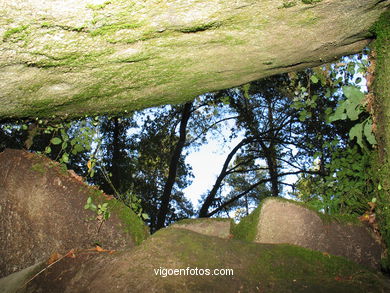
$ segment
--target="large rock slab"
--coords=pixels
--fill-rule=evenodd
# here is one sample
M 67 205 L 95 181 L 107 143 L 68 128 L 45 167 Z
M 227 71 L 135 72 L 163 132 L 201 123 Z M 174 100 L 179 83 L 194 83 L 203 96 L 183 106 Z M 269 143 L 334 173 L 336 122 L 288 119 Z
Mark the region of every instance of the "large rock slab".
M 211 236 L 215 236 L 220 238 L 224 238 L 226 239 L 231 237 L 231 219 L 221 218 L 203 218 L 199 219 L 186 219 L 178 222 L 170 226 L 170 228 L 178 228 L 185 229 L 205 235 Z
M 294 202 L 277 199 L 266 199 L 262 205 L 259 218 L 255 242 L 262 243 L 285 243 L 298 245 L 307 248 L 320 251 L 331 254 L 345 257 L 361 264 L 379 269 L 382 249 L 381 245 L 373 236 L 368 228 L 362 224 L 358 223 L 341 223 L 334 221 L 324 221 L 317 213 Z
M 45 157 L 23 151 L 7 149 L 0 154 L 0 276 L 5 276 L 47 259 L 53 253 L 65 253 L 71 249 L 88 248 L 97 243 L 108 249 L 131 248 L 146 235 L 145 226 L 128 208 L 97 190 L 88 186 L 78 179 L 76 175 L 60 169 L 58 164 Z M 83 209 L 89 196 L 93 197 L 95 204 L 108 201 L 111 213 L 111 217 L 100 226 L 100 222 L 96 218 L 96 213 Z
M 280 245 L 252 243 L 203 235 L 184 229 L 168 229 L 160 229 L 135 249 L 112 254 L 103 253 L 77 254 L 72 258 L 64 258 L 32 279 L 30 275 L 40 269 L 33 268 L 20 274 L 14 274 L 0 280 L 0 293 L 14 293 L 15 291 L 6 291 L 2 288 L 20 288 L 17 293 L 57 292 L 66 293 L 82 293 L 165 292 L 211 292 L 264 292 L 268 293 L 329 292 L 352 292 L 356 293 L 379 292 L 389 292 L 389 282 L 381 274 L 373 272 L 346 259 L 331 255 L 326 256 L 319 252 L 292 245 Z
M 372 36 L 369 29 L 390 4 L 390 0 L 342 0 L 310 1 L 186 0 L 167 1 L 103 0 L 1 0 L 0 5 L 0 120 L 13 117 L 45 117 L 80 116 L 122 112 L 164 104 L 184 102 L 206 92 L 232 87 L 278 73 L 295 71 L 333 61 L 337 57 L 360 52 L 369 42 Z M 288 8 L 282 2 L 289 2 Z

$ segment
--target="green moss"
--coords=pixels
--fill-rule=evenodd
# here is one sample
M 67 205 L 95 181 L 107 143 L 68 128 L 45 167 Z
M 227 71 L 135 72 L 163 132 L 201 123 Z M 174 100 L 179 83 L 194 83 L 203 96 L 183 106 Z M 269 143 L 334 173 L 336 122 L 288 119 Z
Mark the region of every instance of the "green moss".
M 321 0 L 301 0 L 302 3 L 307 4 L 312 4 L 317 3 L 323 1 Z
M 105 49 L 107 50 L 87 53 L 77 52 L 66 53 L 62 54 L 54 55 L 45 54 L 40 52 L 36 52 L 32 53 L 33 55 L 44 56 L 48 59 L 41 60 L 33 64 L 29 65 L 40 68 L 63 67 L 80 67 L 86 64 L 91 63 L 96 63 L 101 58 L 105 56 L 109 55 L 113 53 L 113 49 Z
M 236 240 L 237 239 L 251 242 L 255 240 L 257 233 L 259 217 L 260 215 L 261 205 L 258 206 L 251 214 L 245 217 L 236 225 L 232 225 L 232 234 Z
M 35 171 L 36 172 L 40 172 L 38 173 L 45 174 L 46 172 L 46 168 L 44 164 L 42 163 L 36 163 L 31 166 L 31 170 Z
M 288 8 L 293 7 L 297 5 L 296 1 L 284 1 L 281 7 L 278 8 Z
M 124 228 L 124 232 L 132 237 L 135 243 L 138 245 L 144 241 L 149 235 L 147 226 L 145 224 L 130 208 L 126 206 L 121 202 L 114 199 L 109 199 L 104 196 L 101 190 L 94 189 L 90 189 L 89 191 L 92 201 L 95 205 L 99 204 L 108 203 L 108 209 L 111 215 L 115 215 L 120 219 L 122 224 Z
M 110 211 L 119 217 L 124 225 L 125 231 L 133 237 L 134 241 L 137 245 L 141 244 L 149 235 L 147 226 L 145 224 L 131 209 L 120 202 L 118 202 L 115 200 L 109 200 L 109 205 Z
M 186 284 L 186 290 L 174 286 L 173 292 L 298 292 L 380 292 L 384 287 L 384 278 L 356 264 L 341 257 L 334 256 L 292 245 L 281 244 L 277 245 L 252 243 L 238 240 L 228 240 L 211 237 L 180 229 L 162 229 L 153 235 L 143 246 L 143 254 L 151 256 L 149 266 L 158 267 L 167 262 L 178 268 L 194 267 L 211 269 L 216 268 L 229 268 L 234 270 L 234 278 L 225 276 L 221 277 L 211 276 L 207 278 L 199 278 Z M 167 282 L 172 279 L 166 278 Z M 140 275 L 145 273 L 140 271 Z
M 390 153 L 389 149 L 390 141 L 390 130 L 389 126 L 390 122 L 390 58 L 390 11 L 388 10 L 382 14 L 377 22 L 373 26 L 372 31 L 376 37 L 372 45 L 373 48 L 376 53 L 376 59 L 375 78 L 373 86 L 375 96 L 374 107 L 374 114 L 377 125 L 378 156 L 372 166 L 373 172 L 377 177 L 372 179 L 377 185 L 377 202 L 376 215 L 382 237 L 388 250 L 390 246 Z M 390 272 L 390 257 L 389 254 L 382 260 L 383 268 Z
M 217 22 L 211 22 L 209 23 L 202 24 L 186 27 L 177 29 L 177 31 L 179 31 L 183 33 L 194 33 L 208 30 L 217 28 L 221 26 L 221 23 Z
M 138 54 L 128 57 L 120 57 L 113 61 L 115 63 L 132 63 L 144 61 L 149 60 L 151 57 L 147 54 L 144 52 L 140 53 L 142 54 Z
M 98 28 L 90 31 L 90 35 L 92 36 L 107 35 L 111 35 L 118 31 L 126 29 L 133 29 L 141 27 L 141 23 L 131 23 L 127 22 L 123 21 L 125 22 L 121 22 L 110 24 L 105 24 Z
M 100 4 L 92 5 L 94 4 L 87 4 L 87 6 L 86 7 L 92 10 L 100 10 L 104 9 L 107 5 L 111 4 L 111 1 L 105 1 L 104 3 Z
M 295 21 L 295 25 L 294 23 L 291 23 L 291 25 L 307 26 L 312 25 L 318 23 L 319 19 L 320 19 L 314 12 L 310 10 L 307 10 L 301 14 L 300 19 L 298 19 Z
M 304 203 L 279 197 L 271 197 L 262 201 L 262 203 L 249 215 L 241 220 L 237 225 L 233 225 L 232 229 L 232 233 L 236 239 L 247 241 L 254 241 L 256 237 L 258 228 L 258 223 L 260 216 L 262 206 L 266 200 L 277 200 L 282 202 L 291 203 L 302 207 L 310 210 L 316 213 L 321 219 L 324 224 L 335 222 L 337 223 L 346 224 L 362 225 L 362 224 L 355 215 L 343 214 L 334 215 L 330 215 L 324 214 L 320 212 L 312 207 Z
M 11 41 L 15 42 L 24 39 L 28 33 L 26 30 L 30 27 L 27 25 L 23 25 L 13 28 L 12 28 L 4 32 L 3 36 L 3 40 L 4 42 L 13 40 Z

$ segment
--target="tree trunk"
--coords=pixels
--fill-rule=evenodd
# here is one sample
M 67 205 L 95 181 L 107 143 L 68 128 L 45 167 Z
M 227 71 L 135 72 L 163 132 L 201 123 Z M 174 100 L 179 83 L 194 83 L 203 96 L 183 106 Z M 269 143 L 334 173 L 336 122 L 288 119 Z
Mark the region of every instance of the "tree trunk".
M 120 128 L 118 118 L 113 118 L 113 131 L 112 152 L 112 160 L 111 165 L 110 172 L 112 175 L 111 177 L 113 188 L 115 188 L 111 194 L 115 194 L 115 191 L 121 192 L 120 189 L 120 166 L 121 162 L 120 137 L 121 133 L 120 132 Z
M 0 66 L 1 70 L 0 87 L 0 120 L 22 117 L 70 117 L 103 113 L 115 113 L 167 103 L 187 101 L 202 93 L 228 88 L 278 73 L 294 71 L 332 61 L 335 57 L 360 52 L 372 36 L 368 29 L 390 5 L 390 0 L 327 0 L 306 4 L 301 1 L 292 1 L 294 7 L 283 7 L 283 1 L 214 0 L 204 1 L 189 0 L 165 1 L 92 1 L 78 0 L 48 1 L 2 0 L 0 7 L 2 16 L 0 20 Z
M 266 99 L 268 111 L 268 120 L 270 132 L 269 135 L 269 147 L 263 148 L 265 154 L 271 181 L 271 186 L 272 196 L 279 196 L 279 179 L 278 164 L 277 159 L 278 157 L 277 152 L 276 141 L 277 137 L 275 129 L 277 126 L 274 122 L 274 118 L 273 97 L 267 97 Z M 261 144 L 262 146 L 265 144 Z
M 205 217 L 209 217 L 208 210 L 210 206 L 214 203 L 216 195 L 221 186 L 223 180 L 228 174 L 227 170 L 231 161 L 235 155 L 241 147 L 248 143 L 248 139 L 246 138 L 242 140 L 232 149 L 232 150 L 227 157 L 220 173 L 216 180 L 212 189 L 209 193 L 204 201 L 202 206 L 199 212 L 199 218 Z
M 158 215 L 156 229 L 163 228 L 165 226 L 166 216 L 167 215 L 171 198 L 172 189 L 175 182 L 176 178 L 177 169 L 182 150 L 185 144 L 186 138 L 186 132 L 188 121 L 191 115 L 192 102 L 190 102 L 185 104 L 182 111 L 182 115 L 180 124 L 179 139 L 172 155 L 169 166 L 169 171 L 167 180 L 164 187 L 163 193 L 161 197 L 161 203 Z

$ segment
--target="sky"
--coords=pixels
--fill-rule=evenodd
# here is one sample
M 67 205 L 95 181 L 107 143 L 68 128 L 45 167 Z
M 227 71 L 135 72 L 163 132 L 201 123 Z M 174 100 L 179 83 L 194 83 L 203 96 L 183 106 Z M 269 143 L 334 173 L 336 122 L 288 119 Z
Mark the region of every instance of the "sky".
M 186 163 L 191 165 L 193 169 L 192 171 L 194 175 L 193 182 L 190 186 L 183 190 L 185 196 L 191 200 L 195 208 L 198 208 L 198 201 L 205 192 L 211 189 L 215 181 L 221 170 L 227 156 L 231 149 L 243 138 L 237 137 L 225 145 L 221 144 L 218 140 L 210 138 L 208 139 L 208 143 L 203 145 L 197 150 L 190 153 L 186 159 Z

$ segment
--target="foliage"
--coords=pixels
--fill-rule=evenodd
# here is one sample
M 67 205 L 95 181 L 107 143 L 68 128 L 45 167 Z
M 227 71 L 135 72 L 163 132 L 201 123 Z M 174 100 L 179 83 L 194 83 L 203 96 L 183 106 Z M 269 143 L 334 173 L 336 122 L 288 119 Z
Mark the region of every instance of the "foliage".
M 313 164 L 310 171 L 321 171 L 316 174 L 302 174 L 296 185 L 295 195 L 301 200 L 308 203 L 313 207 L 328 214 L 350 214 L 361 215 L 368 210 L 368 204 L 374 196 L 374 184 L 372 178 L 371 165 L 374 152 L 372 147 L 377 143 L 372 131 L 373 125 L 372 118 L 366 108 L 365 94 L 360 90 L 362 80 L 360 76 L 366 73 L 368 62 L 365 56 L 360 56 L 342 60 L 334 65 L 313 70 L 309 80 L 311 84 L 320 85 L 325 93 L 324 98 L 330 99 L 337 97 L 323 113 L 323 124 L 330 129 L 334 128 L 336 132 L 325 139 L 323 135 L 319 141 L 317 150 L 313 155 Z M 317 100 L 310 91 L 311 86 L 300 90 L 302 98 L 297 99 L 293 106 L 301 111 L 299 120 L 304 121 L 313 117 L 307 114 L 316 106 Z M 343 133 L 348 134 L 347 138 Z
M 329 116 L 329 121 L 332 122 L 339 120 L 349 119 L 352 121 L 358 120 L 360 115 L 366 111 L 363 105 L 363 101 L 365 97 L 358 87 L 354 86 L 344 86 L 342 89 L 346 99 L 340 103 L 333 114 Z M 350 129 L 349 134 L 350 139 L 352 140 L 356 137 L 358 145 L 362 148 L 365 148 L 363 137 L 365 137 L 367 141 L 370 145 L 375 145 L 376 141 L 375 137 L 372 131 L 372 117 L 368 116 L 363 122 L 356 124 Z
M 142 199 L 136 195 L 134 194 L 129 190 L 126 194 L 122 195 L 120 195 L 122 201 L 125 205 L 129 207 L 134 211 L 137 216 L 144 220 L 148 220 L 149 219 L 149 215 L 148 214 L 143 212 L 142 203 Z
M 371 179 L 372 175 L 370 169 L 372 158 L 372 153 L 367 151 L 362 152 L 357 146 L 350 148 L 348 147 L 344 148 L 337 146 L 333 141 L 333 154 L 330 162 L 326 166 L 328 173 L 325 177 L 309 175 L 302 176 L 297 183 L 297 190 L 295 193 L 298 199 L 309 204 L 317 210 L 320 210 L 328 214 L 351 214 L 362 215 L 367 209 L 367 203 L 372 199 L 374 188 L 373 183 Z
M 377 186 L 378 204 L 376 210 L 377 218 L 383 239 L 389 250 L 390 244 L 390 178 L 390 170 L 388 144 L 389 144 L 390 132 L 388 126 L 389 101 L 390 91 L 389 83 L 390 71 L 390 11 L 388 10 L 382 14 L 380 18 L 375 24 L 372 29 L 373 33 L 376 38 L 372 44 L 373 56 L 376 57 L 375 78 L 373 86 L 375 97 L 374 113 L 377 124 L 378 154 L 372 167 L 375 177 L 373 178 L 376 182 Z M 387 255 L 383 260 L 383 267 L 390 273 L 390 255 L 388 252 Z
M 99 204 L 96 206 L 93 202 L 92 198 L 90 197 L 88 197 L 86 205 L 85 204 L 84 209 L 88 209 L 96 213 L 99 220 L 102 221 L 108 220 L 111 214 L 109 210 L 108 209 L 108 203 L 105 203 Z

